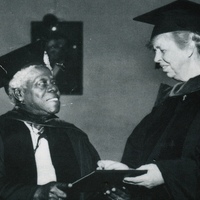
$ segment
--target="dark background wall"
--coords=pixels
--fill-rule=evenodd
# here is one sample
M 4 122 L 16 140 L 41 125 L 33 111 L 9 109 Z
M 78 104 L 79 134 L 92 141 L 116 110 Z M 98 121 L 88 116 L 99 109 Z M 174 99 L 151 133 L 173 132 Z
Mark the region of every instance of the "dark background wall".
M 84 27 L 84 45 L 83 66 L 84 70 L 83 75 L 83 95 L 79 96 L 61 96 L 62 105 L 60 113 L 58 114 L 61 118 L 73 123 L 87 133 L 89 138 L 101 155 L 102 159 L 107 159 L 120 160 L 124 147 L 127 138 L 138 123 L 151 109 L 154 103 L 160 82 L 175 84 L 170 80 L 160 71 L 154 69 L 153 54 L 145 46 L 151 34 L 152 26 L 145 24 L 133 21 L 133 17 L 172 2 L 171 0 L 108 0 L 4 0 L 0 0 L 0 10 L 1 27 L 0 32 L 0 55 L 5 54 L 30 42 L 30 25 L 31 21 L 41 21 L 45 14 L 51 13 L 64 20 L 69 21 L 83 21 Z M 12 107 L 3 89 L 0 89 L 0 114 L 2 114 L 12 108 Z M 196 0 L 199 4 L 200 1 Z

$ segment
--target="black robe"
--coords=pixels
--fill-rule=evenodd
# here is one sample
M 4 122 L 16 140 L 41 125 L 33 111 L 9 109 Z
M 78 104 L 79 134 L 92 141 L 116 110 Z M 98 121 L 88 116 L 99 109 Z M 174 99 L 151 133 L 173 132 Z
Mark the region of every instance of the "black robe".
M 33 148 L 30 132 L 26 125 L 25 126 L 24 121 L 28 122 L 37 123 L 43 125 L 48 142 L 52 161 L 56 174 L 58 182 L 63 182 L 70 183 L 87 174 L 96 169 L 98 160 L 100 159 L 98 153 L 89 141 L 86 134 L 72 124 L 59 120 L 55 115 L 47 119 L 31 115 L 21 110 L 14 110 L 5 114 L 0 117 L 0 199 L 13 200 L 31 200 L 35 191 L 38 188 L 37 183 L 37 172 Z M 77 199 L 84 199 L 84 195 L 76 194 L 69 194 L 70 199 L 74 200 Z
M 198 183 L 199 179 L 200 143 L 200 76 L 198 76 L 183 84 L 183 83 L 176 85 L 173 89 L 166 85 L 162 84 L 159 93 L 158 98 L 152 112 L 145 117 L 134 130 L 127 141 L 122 159 L 122 162 L 127 164 L 129 167 L 136 168 L 144 164 L 155 163 L 161 172 L 165 182 L 165 184 L 156 187 L 152 189 L 145 189 L 144 187 L 128 186 L 132 194 L 132 199 L 145 200 L 163 200 L 167 199 L 184 200 L 195 200 L 200 199 L 198 195 L 200 189 Z

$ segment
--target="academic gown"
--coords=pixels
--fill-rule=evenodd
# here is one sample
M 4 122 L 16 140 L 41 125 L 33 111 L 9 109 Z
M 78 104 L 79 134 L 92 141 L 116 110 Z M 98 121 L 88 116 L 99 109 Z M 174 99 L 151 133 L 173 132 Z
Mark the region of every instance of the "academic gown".
M 86 134 L 72 124 L 60 120 L 54 115 L 48 118 L 43 118 L 31 115 L 19 109 L 15 109 L 5 114 L 0 117 L 0 192 L 0 199 L 13 200 L 32 200 L 34 193 L 38 187 L 37 184 L 37 171 L 30 131 L 24 123 L 24 121 L 31 123 L 36 123 L 44 126 L 44 132 L 46 135 L 49 145 L 50 152 L 53 165 L 54 166 L 58 182 L 70 183 L 87 174 L 96 169 L 98 160 L 100 159 L 97 152 L 90 142 Z M 76 193 L 68 194 L 69 200 L 85 199 L 84 195 Z
M 200 76 L 198 76 L 185 83 L 180 83 L 172 87 L 162 84 L 159 91 L 157 100 L 150 114 L 149 114 L 142 120 L 129 137 L 126 144 L 122 159 L 122 162 L 133 168 L 136 168 L 142 165 L 153 163 L 157 165 L 162 174 L 165 183 L 152 189 L 145 189 L 144 187 L 132 186 L 128 186 L 134 200 L 167 200 L 171 199 L 178 200 L 200 200 L 199 192 L 200 188 L 199 183 L 199 178 L 200 144 Z

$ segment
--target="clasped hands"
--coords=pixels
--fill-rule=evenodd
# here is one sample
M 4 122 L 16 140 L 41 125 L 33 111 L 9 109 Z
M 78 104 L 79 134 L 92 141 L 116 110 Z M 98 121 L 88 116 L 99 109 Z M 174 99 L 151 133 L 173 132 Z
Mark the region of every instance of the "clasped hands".
M 33 200 L 62 200 L 67 198 L 67 196 L 66 192 L 65 192 L 68 186 L 66 183 L 52 182 L 49 183 L 41 186 L 39 186 L 34 195 Z

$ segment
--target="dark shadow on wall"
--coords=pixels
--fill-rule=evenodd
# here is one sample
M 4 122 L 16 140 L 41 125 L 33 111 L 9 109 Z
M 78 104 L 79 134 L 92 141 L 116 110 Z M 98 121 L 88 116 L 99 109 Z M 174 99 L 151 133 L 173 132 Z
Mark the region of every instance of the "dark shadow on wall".
M 44 15 L 43 21 L 31 21 L 31 42 L 35 42 L 39 39 L 44 39 L 46 44 L 45 46 L 45 50 L 48 56 L 48 61 L 53 70 L 53 72 L 55 79 L 60 91 L 64 95 L 83 95 L 83 22 L 73 22 L 59 21 L 56 16 L 50 14 Z

